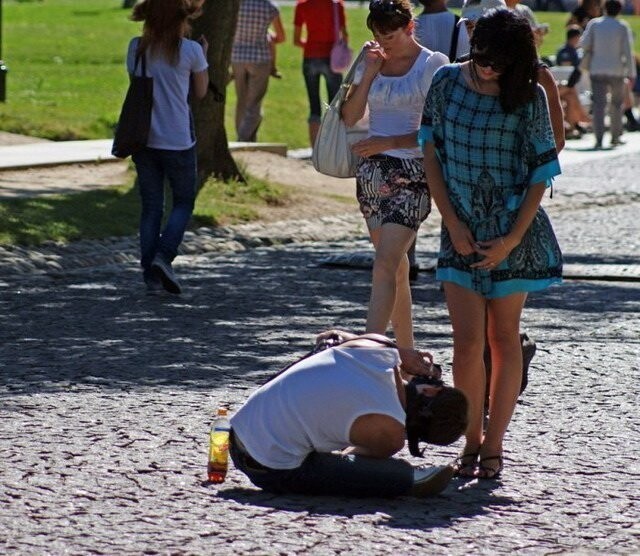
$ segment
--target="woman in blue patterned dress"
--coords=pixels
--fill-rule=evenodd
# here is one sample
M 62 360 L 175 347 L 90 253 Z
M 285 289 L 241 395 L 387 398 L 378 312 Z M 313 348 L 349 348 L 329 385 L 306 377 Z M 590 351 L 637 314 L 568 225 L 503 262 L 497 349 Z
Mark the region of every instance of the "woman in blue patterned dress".
M 385 334 L 390 320 L 399 346 L 413 348 L 412 305 L 407 251 L 415 239 L 417 231 L 430 212 L 431 204 L 418 141 L 421 114 L 434 72 L 449 61 L 443 54 L 421 47 L 414 38 L 411 6 L 408 0 L 371 0 L 367 25 L 376 39 L 365 44 L 366 55 L 363 63 L 358 67 L 346 101 L 342 106 L 342 117 L 347 126 L 352 126 L 364 116 L 367 106 L 369 110 L 369 137 L 353 145 L 353 151 L 363 158 L 356 171 L 357 198 L 376 251 L 366 327 L 366 331 Z
M 454 349 L 453 372 L 455 385 L 465 393 L 469 401 L 470 413 L 465 447 L 455 466 L 459 475 L 486 478 L 496 478 L 503 468 L 503 439 L 515 407 L 522 376 L 522 359 L 519 334 L 521 312 L 528 293 L 561 281 L 562 256 L 550 222 L 540 203 L 546 188 L 560 171 L 544 90 L 537 83 L 537 60 L 533 35 L 527 20 L 505 9 L 489 10 L 478 22 L 471 40 L 471 61 L 445 66 L 436 73 L 425 104 L 420 136 L 425 152 L 424 165 L 431 193 L 443 219 L 441 246 L 436 277 L 443 282 L 453 330 Z M 492 355 L 492 377 L 489 389 L 489 412 L 487 426 L 483 433 L 485 374 L 483 360 L 485 329 Z

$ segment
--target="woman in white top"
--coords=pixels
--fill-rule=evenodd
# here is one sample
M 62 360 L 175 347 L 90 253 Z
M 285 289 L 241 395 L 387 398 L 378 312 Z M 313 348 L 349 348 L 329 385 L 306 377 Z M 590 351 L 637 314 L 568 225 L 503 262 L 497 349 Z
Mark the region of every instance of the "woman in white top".
M 189 39 L 190 20 L 201 14 L 203 0 L 143 0 L 135 5 L 130 19 L 144 22 L 142 36 L 133 38 L 128 46 L 127 69 L 130 75 L 141 74 L 140 58 L 144 56 L 147 75 L 153 77 L 153 103 L 150 129 L 146 147 L 133 155 L 142 206 L 140 222 L 141 265 L 143 269 L 143 278 L 150 293 L 163 289 L 176 294 L 182 291 L 174 275 L 171 264 L 176 255 L 194 206 L 196 191 L 196 153 L 192 119 L 188 100 L 190 92 L 196 98 L 204 97 L 208 89 L 208 76 L 206 55 L 208 46 L 204 37 L 197 42 Z M 166 179 L 172 190 L 172 210 L 161 232 L 164 208 L 164 183 Z
M 370 125 L 369 137 L 353 146 L 354 152 L 363 157 L 356 174 L 357 197 L 376 251 L 366 331 L 384 334 L 390 320 L 399 346 L 413 348 L 413 338 L 409 265 L 406 253 L 415 238 L 418 228 L 428 215 L 431 207 L 430 196 L 422 166 L 422 155 L 417 142 L 422 110 L 434 71 L 449 61 L 445 55 L 422 47 L 413 38 L 414 25 L 409 0 L 372 0 L 366 26 L 372 30 L 375 41 L 364 44 L 367 52 L 342 109 L 342 116 L 347 126 L 353 125 L 363 117 L 368 105 Z

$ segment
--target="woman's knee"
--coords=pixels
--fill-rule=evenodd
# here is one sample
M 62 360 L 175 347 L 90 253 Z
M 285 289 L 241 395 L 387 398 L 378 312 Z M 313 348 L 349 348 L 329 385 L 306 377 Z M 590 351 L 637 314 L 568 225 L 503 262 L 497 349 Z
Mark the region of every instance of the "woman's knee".
M 460 360 L 466 360 L 473 361 L 481 359 L 484 351 L 485 343 L 485 338 L 480 333 L 470 333 L 466 332 L 462 333 L 456 333 L 454 330 L 453 338 L 453 342 L 455 357 Z
M 405 271 L 408 277 L 408 263 L 406 263 L 406 272 L 404 269 L 402 260 L 379 253 L 377 252 L 373 267 L 373 273 L 374 279 L 383 279 L 396 282 L 402 277 L 402 273 Z M 406 256 L 404 258 L 406 261 Z

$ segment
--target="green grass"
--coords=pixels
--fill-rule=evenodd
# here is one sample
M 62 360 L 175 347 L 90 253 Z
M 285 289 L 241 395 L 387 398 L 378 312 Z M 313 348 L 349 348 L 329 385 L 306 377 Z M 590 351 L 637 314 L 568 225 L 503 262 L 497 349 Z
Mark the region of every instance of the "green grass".
M 15 245 L 36 246 L 48 241 L 66 243 L 81 239 L 97 239 L 114 236 L 125 236 L 137 234 L 140 206 L 137 190 L 133 184 L 67 195 L 47 196 L 32 198 L 5 199 L 0 202 L 0 245 Z M 191 224 L 192 227 L 222 225 L 253 220 L 257 215 L 257 208 L 267 205 L 283 205 L 289 200 L 286 188 L 250 177 L 245 183 L 209 180 L 199 192 Z
M 10 69 L 7 78 L 7 102 L 0 106 L 0 129 L 54 139 L 110 138 L 127 84 L 124 62 L 126 47 L 131 36 L 139 32 L 140 24 L 128 21 L 129 10 L 120 9 L 121 0 L 47 0 L 39 2 L 21 2 L 14 0 L 3 0 L 3 55 Z M 292 27 L 293 7 L 286 6 L 281 9 L 287 37 L 286 43 L 278 46 L 278 65 L 284 75 L 282 80 L 271 80 L 264 104 L 265 118 L 258 137 L 263 141 L 287 143 L 291 148 L 307 146 L 307 125 L 308 104 L 301 69 L 302 52 L 292 45 Z M 544 43 L 541 54 L 553 54 L 564 41 L 564 25 L 568 17 L 566 13 L 538 12 L 538 20 L 551 24 L 551 30 Z M 365 25 L 367 8 L 353 8 L 346 11 L 352 46 L 357 47 L 370 37 Z M 232 85 L 228 87 L 226 125 L 229 137 L 234 138 L 233 114 L 235 103 L 235 94 Z M 640 38 L 640 18 L 625 16 Z
M 0 130 L 60 140 L 102 138 L 111 137 L 128 81 L 124 65 L 125 52 L 129 39 L 139 32 L 140 24 L 128 21 L 129 10 L 120 9 L 121 0 L 53 0 L 35 1 L 1 0 L 3 16 L 2 52 L 9 69 L 7 77 L 7 102 L 0 105 Z M 81 239 L 135 234 L 140 210 L 132 176 L 129 183 L 118 187 L 70 195 L 0 201 L 0 244 L 37 245 L 49 240 L 65 242 Z M 264 104 L 264 120 L 258 140 L 285 143 L 291 148 L 307 146 L 307 98 L 301 71 L 302 52 L 292 45 L 293 7 L 282 7 L 282 18 L 287 34 L 287 42 L 278 46 L 278 66 L 284 75 L 282 80 L 272 80 Z M 287 189 L 249 177 L 247 183 L 224 183 L 211 180 L 200 191 L 193 219 L 193 226 L 224 224 L 255 219 L 259 206 L 287 203 Z M 551 27 L 542 48 L 542 55 L 553 54 L 564 41 L 567 13 L 542 12 L 537 14 L 539 21 L 549 23 Z M 371 37 L 365 25 L 367 8 L 347 10 L 352 47 L 356 48 Z M 233 114 L 236 99 L 232 85 L 227 90 L 226 126 L 229 138 L 234 138 Z M 624 17 L 634 28 L 636 36 L 640 38 L 640 17 Z

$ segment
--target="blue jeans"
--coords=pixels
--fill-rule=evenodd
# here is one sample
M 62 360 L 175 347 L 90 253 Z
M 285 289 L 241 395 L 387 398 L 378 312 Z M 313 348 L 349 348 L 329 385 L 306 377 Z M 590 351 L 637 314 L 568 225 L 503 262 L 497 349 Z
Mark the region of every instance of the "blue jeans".
M 310 453 L 301 465 L 294 469 L 278 470 L 265 467 L 256 461 L 238 445 L 232 432 L 230 443 L 230 454 L 236 468 L 245 473 L 254 485 L 269 492 L 295 494 L 364 497 L 394 497 L 408 494 L 413 484 L 413 467 L 406 461 L 399 459 L 379 459 L 361 456 L 314 452 Z
M 157 254 L 170 263 L 176 257 L 178 249 L 191 216 L 195 202 L 197 167 L 196 150 L 195 146 L 186 150 L 178 151 L 147 148 L 133 155 L 132 159 L 135 164 L 138 177 L 137 181 L 141 198 L 140 238 L 141 256 L 141 264 L 147 277 L 152 261 Z M 162 233 L 161 227 L 164 210 L 164 195 L 165 179 L 172 189 L 172 209 Z
M 329 58 L 304 58 L 303 63 L 303 73 L 308 95 L 310 107 L 310 113 L 308 122 L 320 122 L 321 118 L 320 85 L 320 77 L 324 76 L 327 90 L 328 102 L 330 103 L 339 90 L 342 80 L 342 75 L 331 71 Z

